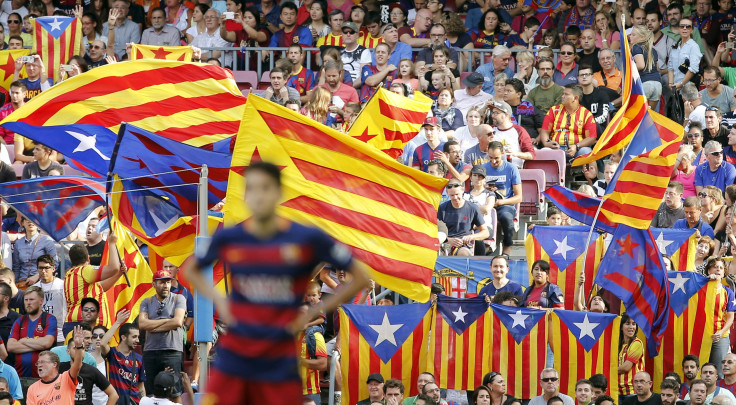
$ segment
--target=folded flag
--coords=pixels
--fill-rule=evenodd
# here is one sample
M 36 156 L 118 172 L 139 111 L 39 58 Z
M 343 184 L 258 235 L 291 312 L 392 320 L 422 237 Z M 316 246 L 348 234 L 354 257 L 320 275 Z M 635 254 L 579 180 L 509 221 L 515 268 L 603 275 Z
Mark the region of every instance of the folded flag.
M 414 300 L 425 302 L 429 299 L 429 288 L 438 250 L 437 227 L 437 212 L 441 192 L 448 180 L 426 174 L 401 164 L 375 148 L 260 97 L 249 97 L 240 132 L 235 144 L 224 212 L 226 225 L 238 224 L 251 214 L 244 204 L 245 180 L 243 173 L 251 162 L 268 161 L 282 168 L 283 196 L 277 213 L 288 219 L 315 226 L 352 248 L 354 255 L 371 269 L 371 277 L 378 283 Z
M 430 303 L 418 304 L 387 306 L 343 305 L 339 311 L 341 348 L 341 366 L 343 383 L 342 392 L 342 404 L 353 404 L 368 397 L 366 381 L 370 374 L 379 373 L 387 379 L 392 378 L 401 380 L 406 390 L 405 396 L 416 395 L 416 383 L 419 373 L 425 371 L 428 339 L 431 325 Z
M 157 46 L 138 44 L 133 43 L 131 46 L 130 60 L 149 59 L 172 60 L 186 62 L 192 61 L 193 51 L 191 46 Z
M 51 176 L 4 183 L 0 184 L 0 196 L 3 200 L 32 221 L 57 242 L 68 237 L 77 227 L 80 222 L 84 221 L 95 208 L 105 205 L 105 187 L 103 183 L 93 179 L 77 176 Z
M 440 295 L 433 311 L 433 320 L 432 336 L 430 343 L 427 369 L 434 374 L 437 384 L 443 388 L 459 390 L 472 390 L 482 384 L 483 376 L 490 371 L 491 345 L 491 322 L 490 307 L 482 297 L 463 299 Z
M 619 350 L 620 318 L 613 314 L 559 310 L 555 310 L 550 315 L 550 344 L 554 353 L 554 368 L 559 371 L 560 377 L 559 387 L 561 393 L 575 397 L 575 384 L 581 379 L 586 379 L 595 374 L 603 374 L 609 382 L 607 395 L 618 398 L 618 363 L 617 354 Z

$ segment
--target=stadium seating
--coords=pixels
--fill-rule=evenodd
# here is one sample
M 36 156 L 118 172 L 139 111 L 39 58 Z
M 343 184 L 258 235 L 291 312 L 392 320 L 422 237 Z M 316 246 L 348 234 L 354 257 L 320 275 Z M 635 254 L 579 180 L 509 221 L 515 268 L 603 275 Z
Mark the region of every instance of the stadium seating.
M 539 216 L 543 214 L 544 208 L 544 196 L 541 194 L 546 183 L 545 171 L 541 169 L 521 169 L 520 173 L 522 184 L 522 201 L 519 208 L 519 214 L 522 216 Z
M 258 90 L 265 90 L 269 87 L 271 82 L 270 79 L 270 71 L 264 71 L 262 75 L 259 83 L 258 84 Z
M 254 89 L 258 87 L 259 82 L 257 72 L 253 71 L 238 71 L 233 71 L 234 78 L 240 90 L 249 89 Z
M 524 165 L 524 169 L 540 169 L 545 173 L 546 181 L 542 186 L 540 190 L 541 192 L 556 184 L 565 185 L 565 172 L 566 164 L 564 151 L 544 148 L 536 151 L 536 156 L 534 160 L 525 161 Z

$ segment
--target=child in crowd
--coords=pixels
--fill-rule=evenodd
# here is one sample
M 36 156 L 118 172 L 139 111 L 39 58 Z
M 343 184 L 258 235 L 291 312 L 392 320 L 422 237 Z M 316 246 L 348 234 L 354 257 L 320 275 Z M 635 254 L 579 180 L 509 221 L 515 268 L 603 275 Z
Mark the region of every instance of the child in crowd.
M 618 163 L 609 160 L 605 162 L 604 171 L 604 179 L 596 181 L 592 186 L 596 193 L 596 196 L 601 197 L 605 194 L 606 189 L 611 181 L 618 167 Z
M 440 90 L 446 87 L 450 87 L 449 78 L 445 74 L 445 73 L 439 70 L 432 71 L 431 82 L 428 83 L 423 77 L 420 77 L 424 94 L 431 98 L 432 100 L 436 100 L 439 94 Z
M 546 220 L 548 225 L 553 226 L 559 226 L 563 224 L 563 219 L 562 215 L 560 211 L 557 207 L 553 206 L 549 206 L 547 210 Z
M 419 90 L 419 79 L 417 79 L 415 72 L 415 68 L 413 62 L 409 59 L 402 59 L 399 64 L 398 68 L 399 72 L 399 77 L 393 80 L 391 84 L 399 83 L 403 83 L 408 86 L 410 86 L 409 93 L 413 93 L 414 91 Z
M 565 33 L 565 41 L 569 41 L 575 45 L 577 49 L 579 47 L 579 43 L 581 32 L 580 28 L 575 25 L 571 25 L 566 28 Z
M 306 324 L 305 329 L 305 336 L 308 352 L 313 354 L 316 349 L 316 341 L 314 335 L 317 332 L 325 334 L 326 315 L 321 311 L 319 315 Z M 322 307 L 321 294 L 321 286 L 315 282 L 310 282 L 306 290 L 306 303 L 311 307 Z
M 350 127 L 361 111 L 361 107 L 359 103 L 348 103 L 344 108 L 343 118 L 343 122 L 341 130 L 343 133 L 347 133 Z
M 543 36 L 542 41 L 542 45 L 547 47 L 551 49 L 560 49 L 560 40 L 558 30 L 553 28 L 546 31 Z

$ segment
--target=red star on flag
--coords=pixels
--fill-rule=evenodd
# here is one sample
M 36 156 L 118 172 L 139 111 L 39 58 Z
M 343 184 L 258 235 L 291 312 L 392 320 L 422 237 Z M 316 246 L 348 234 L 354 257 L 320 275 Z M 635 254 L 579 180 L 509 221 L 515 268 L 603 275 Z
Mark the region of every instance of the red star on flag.
M 165 51 L 163 47 L 159 47 L 157 50 L 153 50 L 152 53 L 154 54 L 154 58 L 157 59 L 161 59 L 165 60 L 168 54 L 171 54 L 171 52 L 167 51 Z
M 633 249 L 640 245 L 631 241 L 631 235 L 626 235 L 626 239 L 622 241 L 623 240 L 619 240 L 615 241 L 620 245 L 620 250 L 618 254 L 620 256 L 624 254 L 625 253 L 629 255 L 629 256 L 633 258 Z

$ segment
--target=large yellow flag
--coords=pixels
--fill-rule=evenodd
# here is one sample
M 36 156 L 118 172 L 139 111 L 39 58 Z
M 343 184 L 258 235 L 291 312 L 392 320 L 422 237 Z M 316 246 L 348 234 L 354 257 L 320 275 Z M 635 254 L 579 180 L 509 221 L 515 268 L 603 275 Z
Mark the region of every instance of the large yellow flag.
M 172 60 L 185 62 L 192 61 L 193 51 L 190 46 L 156 46 L 137 44 L 132 44 L 131 52 L 130 56 L 131 60 L 148 59 Z
M 354 255 L 372 269 L 371 276 L 377 283 L 415 300 L 426 302 L 429 297 L 429 288 L 438 249 L 437 212 L 441 192 L 448 180 L 432 176 L 401 164 L 375 148 L 260 97 L 249 97 L 234 150 L 224 210 L 226 225 L 233 225 L 249 217 L 250 213 L 244 203 L 245 180 L 243 175 L 250 162 L 267 161 L 282 167 L 283 197 L 278 212 L 283 217 L 320 228 L 339 241 L 351 247 Z
M 425 96 L 421 95 L 411 99 L 391 92 L 381 87 L 366 105 L 350 128 L 348 134 L 376 147 L 395 158 L 401 155 L 404 147 L 419 131 L 432 105 L 432 100 Z

